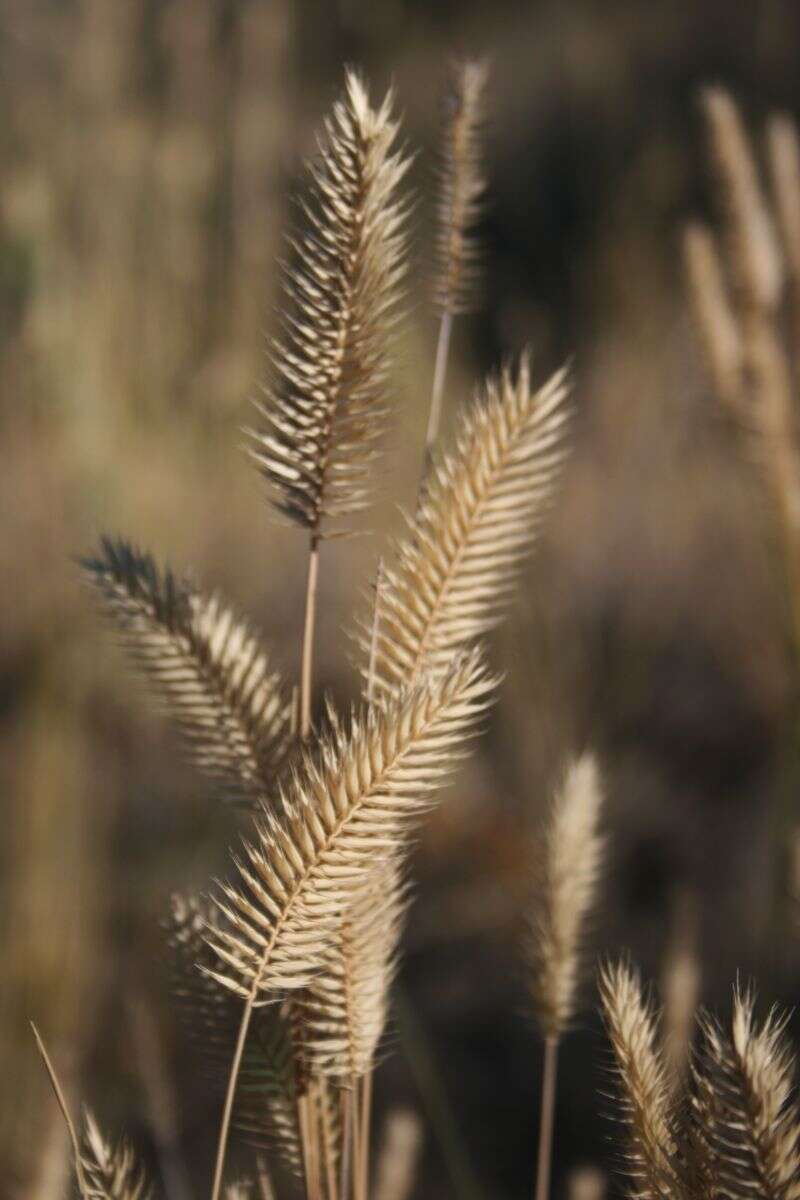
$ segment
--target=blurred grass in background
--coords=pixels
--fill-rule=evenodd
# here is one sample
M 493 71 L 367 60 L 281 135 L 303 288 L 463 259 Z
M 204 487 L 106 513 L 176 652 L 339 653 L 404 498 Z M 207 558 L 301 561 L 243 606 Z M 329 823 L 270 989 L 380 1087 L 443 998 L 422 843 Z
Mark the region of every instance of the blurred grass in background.
M 386 483 L 367 536 L 325 548 L 319 682 L 343 699 L 357 691 L 343 629 L 417 482 L 436 332 L 426 295 L 439 90 L 446 53 L 457 49 L 491 56 L 486 298 L 482 313 L 458 326 L 448 392 L 453 405 L 500 358 L 531 341 L 541 371 L 572 355 L 579 415 L 568 480 L 495 655 L 507 678 L 487 739 L 418 849 L 419 897 L 411 918 L 403 985 L 430 1046 L 407 1039 L 384 1069 L 386 1094 L 425 1110 L 437 1097 L 415 1093 L 430 1051 L 485 1195 L 522 1195 L 533 1154 L 537 1050 L 524 1021 L 515 937 L 526 872 L 518 826 L 536 818 L 567 750 L 594 743 L 607 770 L 613 862 L 598 944 L 630 947 L 648 974 L 656 973 L 690 897 L 709 1000 L 722 997 L 737 968 L 755 969 L 769 995 L 796 999 L 797 954 L 785 939 L 779 966 L 766 931 L 774 889 L 772 802 L 797 776 L 782 748 L 798 703 L 781 586 L 747 470 L 708 396 L 687 318 L 677 248 L 682 219 L 708 203 L 693 101 L 699 83 L 724 81 L 756 125 L 775 106 L 800 114 L 800 10 L 788 0 L 731 7 L 720 0 L 664 5 L 583 0 L 496 4 L 278 0 L 5 0 L 0 6 L 0 431 L 0 779 L 6 815 L 1 827 L 0 1174 L 20 1197 L 51 1197 L 61 1135 L 27 1027 L 35 1017 L 82 1095 L 152 1147 L 153 1055 L 179 1083 L 193 1078 L 170 1025 L 159 924 L 170 890 L 204 882 L 224 864 L 236 819 L 214 807 L 100 623 L 74 563 L 104 529 L 119 530 L 224 591 L 257 620 L 288 676 L 295 672 L 305 560 L 292 535 L 272 525 L 239 443 L 265 362 L 292 186 L 348 61 L 362 65 L 375 90 L 395 82 L 411 148 L 419 147 L 412 302 L 395 383 L 396 413 Z M 599 1040 L 586 1028 L 567 1048 L 556 1182 L 577 1162 L 609 1158 L 596 1081 L 580 1068 Z M 195 1180 L 208 1178 L 208 1132 L 215 1118 L 190 1087 L 177 1119 Z M 456 1192 L 439 1142 L 430 1136 L 417 1196 Z

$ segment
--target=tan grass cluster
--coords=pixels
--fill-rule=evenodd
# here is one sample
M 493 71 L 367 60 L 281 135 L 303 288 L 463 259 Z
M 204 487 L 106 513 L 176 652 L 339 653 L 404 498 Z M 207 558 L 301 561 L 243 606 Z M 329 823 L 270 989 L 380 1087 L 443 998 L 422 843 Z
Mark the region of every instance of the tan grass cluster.
M 215 930 L 208 936 L 221 961 L 214 978 L 246 999 L 252 989 L 266 994 L 305 986 L 315 975 L 338 921 L 377 862 L 399 850 L 417 818 L 432 805 L 435 794 L 487 706 L 495 683 L 477 651 L 460 655 L 447 673 L 404 690 L 387 708 L 373 707 L 354 719 L 349 734 L 338 726 L 316 755 L 306 755 L 278 801 L 259 821 L 256 842 L 246 844 L 243 860 L 237 863 L 239 887 L 223 886 L 217 905 L 233 931 Z
M 709 88 L 701 94 L 721 227 L 719 237 L 695 222 L 686 231 L 684 245 L 690 299 L 714 388 L 734 419 L 749 457 L 755 462 L 774 516 L 773 524 L 787 576 L 796 643 L 800 647 L 800 456 L 795 419 L 795 388 L 790 359 L 800 351 L 800 190 L 795 186 L 800 175 L 797 134 L 792 120 L 785 116 L 774 117 L 768 126 L 766 142 L 772 197 L 762 185 L 756 159 L 734 100 L 721 88 Z M 793 330 L 787 346 L 784 330 L 784 305 L 788 285 Z
M 443 102 L 443 129 L 437 240 L 437 268 L 435 299 L 440 311 L 453 315 L 468 312 L 475 306 L 480 274 L 480 250 L 475 232 L 486 187 L 481 160 L 484 113 L 484 95 L 488 73 L 486 61 L 465 59 L 453 63 Z
M 391 94 L 377 110 L 371 106 L 364 84 L 355 72 L 347 72 L 345 97 L 337 103 L 320 140 L 318 161 L 310 167 L 313 194 L 304 207 L 310 228 L 293 243 L 295 258 L 288 271 L 286 329 L 273 354 L 275 378 L 261 407 L 264 429 L 253 435 L 254 457 L 269 483 L 277 509 L 318 536 L 325 533 L 323 522 L 345 517 L 366 506 L 386 405 L 388 337 L 395 318 L 404 267 L 404 227 L 406 207 L 396 195 L 409 161 L 394 145 L 399 126 L 393 117 Z
M 638 975 L 625 963 L 604 966 L 599 977 L 600 995 L 607 1029 L 614 1052 L 622 1086 L 622 1104 L 628 1139 L 626 1159 L 632 1186 L 632 1195 L 639 1200 L 671 1200 L 682 1195 L 676 1159 L 678 1152 L 678 1134 L 667 1075 L 659 1052 L 656 1022 L 652 1008 L 644 998 Z
M 153 681 L 173 717 L 177 719 L 196 765 L 218 783 L 224 798 L 257 804 L 268 796 L 288 750 L 290 713 L 288 701 L 278 674 L 270 669 L 266 653 L 252 631 L 216 596 L 204 596 L 186 580 L 177 578 L 169 568 L 160 572 L 153 559 L 122 540 L 103 539 L 98 557 L 84 561 L 85 569 L 102 594 L 110 612 L 121 627 L 129 650 Z
M 586 754 L 569 765 L 563 782 L 555 797 L 541 844 L 538 848 L 530 932 L 528 940 L 530 983 L 535 1012 L 543 1037 L 557 1039 L 563 1035 L 574 1015 L 580 971 L 581 940 L 588 915 L 594 902 L 603 854 L 603 840 L 598 829 L 603 799 L 598 767 L 592 755 Z
M 489 380 L 475 406 L 463 416 L 454 451 L 441 455 L 427 478 L 421 505 L 404 541 L 396 547 L 394 561 L 385 567 L 374 667 L 376 695 L 389 697 L 428 669 L 443 669 L 456 648 L 490 630 L 502 617 L 520 569 L 550 503 L 566 450 L 565 430 L 569 415 L 565 372 L 558 372 L 538 391 L 532 387 L 528 358 L 523 357 L 516 378 L 507 368 L 498 379 Z M 365 650 L 371 639 L 371 629 L 365 624 L 363 635 Z
M 114 1146 L 105 1139 L 91 1113 L 87 1112 L 85 1119 L 84 1148 L 83 1159 L 87 1192 L 85 1200 L 151 1200 L 152 1193 L 130 1147 L 124 1143 Z
M 794 1058 L 784 1038 L 785 1019 L 772 1011 L 760 1026 L 754 1017 L 755 993 L 735 988 L 730 1033 L 706 1013 L 699 1018 L 700 1045 L 693 1062 L 690 1096 L 683 1098 L 671 1095 L 663 1059 L 658 1049 L 654 1013 L 643 997 L 638 976 L 622 964 L 603 969 L 600 980 L 603 1009 L 620 1076 L 623 1117 L 628 1131 L 628 1167 L 635 1195 L 645 1200 L 716 1200 L 723 1197 L 727 1200 L 796 1200 L 800 1193 L 800 1115 L 795 1098 Z
M 372 1073 L 385 1027 L 406 900 L 403 860 L 419 818 L 433 806 L 488 710 L 496 685 L 478 640 L 498 622 L 553 495 L 566 450 L 567 384 L 563 370 L 536 390 L 527 359 L 490 380 L 462 419 L 454 447 L 435 454 L 429 437 L 425 483 L 406 539 L 378 578 L 373 612 L 365 626 L 365 701 L 346 721 L 331 702 L 324 729 L 312 730 L 312 677 L 320 540 L 343 531 L 343 522 L 367 504 L 389 392 L 389 349 L 404 269 L 406 203 L 398 192 L 409 161 L 399 148 L 391 94 L 375 109 L 359 76 L 348 71 L 344 95 L 325 124 L 304 207 L 306 226 L 292 243 L 284 327 L 252 451 L 270 486 L 274 506 L 309 534 L 308 575 L 297 707 L 291 705 L 258 640 L 217 597 L 208 597 L 122 540 L 106 540 L 86 568 L 124 632 L 126 641 L 181 724 L 198 767 L 221 783 L 225 797 L 247 801 L 255 816 L 229 877 L 206 899 L 175 897 L 168 925 L 177 1006 L 222 1107 L 211 1200 L 224 1195 L 228 1134 L 234 1128 L 252 1145 L 276 1153 L 301 1182 L 308 1200 L 366 1200 L 369 1191 Z M 444 379 L 450 319 L 471 303 L 477 257 L 473 234 L 483 182 L 477 145 L 486 68 L 466 62 L 454 74 L 442 195 L 440 385 Z M 586 808 L 581 847 L 569 805 L 560 814 L 561 853 L 582 849 L 582 872 L 572 888 L 556 862 L 551 880 L 560 905 L 550 954 L 562 1016 L 574 983 L 574 944 L 590 890 L 591 815 Z M 93 1171 L 115 1170 L 140 1189 L 128 1152 L 117 1155 L 92 1133 Z M 407 1139 L 404 1175 L 380 1170 L 379 1187 L 398 1196 L 409 1190 L 417 1144 Z M 590 799 L 592 767 L 576 765 L 568 791 Z M 273 1191 L 262 1160 L 258 1176 L 262 1196 Z M 228 1197 L 248 1194 L 247 1184 L 229 1184 Z M 79 1182 L 84 1159 L 75 1152 Z

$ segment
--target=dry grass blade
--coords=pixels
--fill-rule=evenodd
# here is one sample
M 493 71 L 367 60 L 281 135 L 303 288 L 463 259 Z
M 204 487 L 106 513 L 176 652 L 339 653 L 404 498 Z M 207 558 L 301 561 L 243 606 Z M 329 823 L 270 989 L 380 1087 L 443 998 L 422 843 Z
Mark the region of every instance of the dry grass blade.
M 167 569 L 160 571 L 150 556 L 141 553 L 122 540 L 103 539 L 100 556 L 83 564 L 124 632 L 129 649 L 153 681 L 182 729 L 196 765 L 219 783 L 226 798 L 256 802 L 267 795 L 288 749 L 289 711 L 278 676 L 270 670 L 265 653 L 252 631 L 214 596 L 204 596 Z
M 237 994 L 247 997 L 252 986 L 268 1000 L 277 989 L 304 987 L 319 970 L 342 915 L 373 868 L 400 848 L 415 820 L 433 803 L 435 794 L 487 706 L 494 685 L 477 651 L 461 655 L 448 673 L 424 679 L 384 709 L 372 708 L 354 718 L 348 734 L 342 726 L 335 727 L 315 758 L 307 754 L 282 795 L 280 804 L 257 824 L 255 842 L 245 846 L 245 860 L 238 863 L 240 887 L 224 886 L 217 905 L 233 931 L 210 930 L 209 939 L 221 962 L 213 977 Z
M 737 308 L 744 318 L 754 312 L 773 310 L 780 300 L 783 280 L 783 268 L 773 225 L 758 177 L 758 172 L 738 110 L 730 95 L 721 88 L 714 87 L 703 90 L 701 102 L 708 129 L 710 157 L 715 172 L 720 200 L 724 215 L 724 233 L 727 263 L 730 269 Z
M 580 944 L 586 919 L 594 899 L 603 856 L 603 840 L 597 831 L 603 799 L 597 763 L 592 755 L 586 754 L 570 764 L 553 804 L 536 865 L 535 906 L 528 943 L 531 987 L 536 1017 L 544 1038 L 560 1038 L 574 1015 L 580 965 Z
M 89 1197 L 93 1200 L 150 1200 L 152 1194 L 129 1146 L 124 1143 L 114 1146 L 104 1138 L 91 1114 L 87 1112 L 85 1118 L 83 1162 Z
M 601 971 L 599 981 L 604 1019 L 614 1052 L 620 1080 L 622 1112 L 627 1129 L 627 1167 L 632 1183 L 631 1195 L 638 1200 L 679 1200 L 685 1193 L 676 1165 L 678 1152 L 677 1132 L 665 1069 L 658 1050 L 654 1016 L 643 996 L 638 976 L 624 963 L 606 965 Z
M 263 430 L 253 434 L 255 459 L 269 483 L 275 508 L 318 536 L 324 535 L 323 519 L 343 518 L 362 508 L 366 502 L 385 411 L 384 395 L 389 367 L 388 336 L 394 323 L 403 273 L 405 208 L 396 193 L 409 162 L 394 146 L 399 124 L 393 119 L 391 94 L 378 109 L 372 109 L 364 85 L 356 73 L 348 72 L 345 93 L 326 122 L 317 164 L 311 167 L 312 197 L 304 209 L 310 229 L 293 244 L 296 260 L 287 280 L 288 299 L 294 310 L 274 351 L 275 379 L 261 408 L 265 423 Z
M 475 227 L 480 217 L 481 203 L 486 187 L 481 163 L 482 151 L 483 101 L 489 66 L 483 61 L 464 60 L 453 63 L 443 105 L 444 126 L 439 200 L 435 300 L 441 311 L 452 315 L 468 312 L 474 307 L 478 288 L 480 268 L 479 247 L 475 234 Z
M 397 865 L 392 863 L 377 869 L 360 888 L 343 917 L 333 945 L 325 957 L 323 970 L 310 984 L 301 1001 L 305 1022 L 305 1050 L 310 1070 L 348 1082 L 360 1078 L 372 1068 L 376 1051 L 385 1027 L 389 990 L 395 973 L 397 948 L 406 901 L 406 896 Z
M 706 1147 L 706 1174 L 713 1178 L 714 1193 L 736 1200 L 796 1200 L 800 1193 L 800 1123 L 794 1092 L 794 1059 L 783 1036 L 785 1021 L 773 1011 L 759 1029 L 754 1019 L 754 993 L 735 992 L 731 1037 L 727 1037 L 716 1022 L 706 1016 L 702 1023 L 704 1042 L 702 1056 L 696 1067 L 695 1119 L 701 1130 L 700 1142 Z
M 519 571 L 549 504 L 565 451 L 565 424 L 569 415 L 565 371 L 557 372 L 541 390 L 532 392 L 528 361 L 524 356 L 516 379 L 506 369 L 498 380 L 490 380 L 481 399 L 463 419 L 453 455 L 445 455 L 429 472 L 422 501 L 407 538 L 398 546 L 395 566 L 385 568 L 381 599 L 381 620 L 375 652 L 375 695 L 380 699 L 417 680 L 424 670 L 445 668 L 458 648 L 493 627 L 501 617 Z M 368 648 L 371 630 L 366 630 L 364 645 Z
M 226 990 L 220 988 L 207 972 L 217 963 L 206 939 L 209 928 L 216 929 L 220 920 L 212 903 L 205 899 L 175 895 L 168 924 L 172 961 L 172 986 L 181 1025 L 215 1091 L 223 1091 L 241 1017 L 241 1004 Z M 290 1032 L 282 1011 L 272 1007 L 258 1014 L 245 1051 L 240 1092 L 233 1116 L 233 1126 L 247 1144 L 277 1152 L 284 1163 L 298 1175 L 301 1161 L 296 1109 L 295 1067 Z

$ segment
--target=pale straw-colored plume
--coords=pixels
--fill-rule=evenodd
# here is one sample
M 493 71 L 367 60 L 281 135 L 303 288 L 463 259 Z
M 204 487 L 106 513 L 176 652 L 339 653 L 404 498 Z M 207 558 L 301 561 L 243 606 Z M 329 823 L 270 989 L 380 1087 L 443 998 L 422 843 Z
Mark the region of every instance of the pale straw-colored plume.
M 691 222 L 684 232 L 683 249 L 688 291 L 693 317 L 714 389 L 719 397 L 740 421 L 743 417 L 742 342 L 730 305 L 721 263 L 713 235 L 706 226 L 698 222 Z
M 454 449 L 434 462 L 407 537 L 397 546 L 393 564 L 385 566 L 381 596 L 381 618 L 374 654 L 376 699 L 386 698 L 430 669 L 441 670 L 451 661 L 454 651 L 492 628 L 504 614 L 519 572 L 549 505 L 566 451 L 565 427 L 570 414 L 565 371 L 559 371 L 539 390 L 532 389 L 528 359 L 523 357 L 516 377 L 506 368 L 499 378 L 489 380 L 475 405 L 464 415 Z M 372 638 L 371 621 L 363 629 L 363 645 L 368 652 Z
M 794 1057 L 784 1036 L 785 1020 L 773 1010 L 759 1027 L 754 1015 L 755 993 L 736 989 L 730 1037 L 711 1017 L 702 1018 L 703 1047 L 695 1068 L 694 1117 L 700 1131 L 697 1140 L 704 1154 L 704 1177 L 711 1181 L 710 1193 L 736 1200 L 796 1200 L 800 1195 L 800 1118 L 794 1093 Z
M 485 186 L 482 164 L 483 97 L 488 71 L 485 61 L 462 59 L 451 64 L 443 106 L 443 129 L 438 207 L 434 296 L 440 317 L 428 424 L 426 434 L 421 487 L 425 487 L 440 429 L 447 365 L 454 318 L 477 307 L 481 262 L 480 247 L 476 232 Z
M 495 684 L 478 651 L 461 654 L 447 673 L 425 677 L 384 708 L 372 707 L 354 718 L 349 730 L 337 725 L 315 755 L 305 754 L 279 799 L 256 825 L 256 838 L 245 846 L 244 858 L 237 863 L 239 885 L 222 887 L 216 904 L 232 932 L 222 928 L 209 932 L 209 941 L 221 960 L 215 979 L 245 998 L 253 988 L 267 1000 L 277 990 L 303 987 L 320 971 L 322 956 L 330 947 L 340 919 L 375 866 L 401 849 L 417 819 L 433 804 L 439 789 L 488 705 Z
M 478 652 L 460 654 L 446 674 L 428 675 L 384 707 L 371 706 L 353 720 L 349 732 L 339 723 L 320 744 L 316 755 L 305 753 L 274 809 L 267 809 L 237 866 L 238 886 L 222 886 L 216 903 L 229 928 L 209 930 L 208 939 L 220 962 L 211 977 L 245 1000 L 224 1102 L 212 1197 L 219 1196 L 230 1120 L 249 1027 L 257 1003 L 275 998 L 276 989 L 293 990 L 307 986 L 320 971 L 344 913 L 373 869 L 402 849 L 419 817 L 435 802 L 435 796 L 487 708 L 496 682 L 488 673 Z
M 125 1143 L 113 1145 L 105 1139 L 91 1113 L 87 1112 L 85 1116 L 85 1125 L 83 1151 L 83 1164 L 89 1200 L 151 1200 L 152 1193 L 130 1147 Z
M 768 147 L 779 226 L 783 243 L 781 247 L 740 115 L 730 95 L 718 88 L 709 88 L 701 94 L 721 220 L 720 243 L 727 276 L 731 285 L 731 306 L 741 357 L 740 383 L 737 397 L 733 369 L 734 359 L 719 281 L 711 282 L 715 273 L 705 244 L 705 257 L 696 236 L 688 241 L 690 283 L 697 322 L 711 367 L 712 381 L 721 397 L 738 409 L 748 451 L 757 464 L 765 486 L 765 493 L 776 514 L 774 525 L 787 573 L 796 641 L 800 644 L 800 456 L 796 436 L 792 372 L 782 340 L 781 317 L 785 257 L 794 300 L 796 329 L 800 329 L 797 277 L 797 198 L 791 194 L 797 168 L 795 139 L 786 125 L 771 126 Z
M 397 192 L 410 160 L 395 146 L 398 129 L 391 93 L 378 108 L 373 108 L 361 77 L 349 71 L 344 94 L 325 123 L 317 161 L 310 167 L 311 195 L 303 206 L 309 229 L 293 242 L 294 259 L 287 273 L 287 310 L 284 333 L 273 349 L 274 376 L 262 404 L 263 430 L 253 433 L 253 454 L 270 487 L 276 509 L 319 537 L 328 532 L 326 523 L 349 516 L 365 506 L 375 474 L 374 462 L 385 416 L 389 366 L 389 345 L 404 269 L 406 207 Z
M 177 720 L 196 766 L 216 781 L 224 798 L 252 804 L 263 801 L 273 788 L 275 776 L 283 763 L 289 744 L 289 707 L 279 677 L 270 667 L 264 650 L 249 626 L 235 617 L 217 596 L 206 596 L 168 569 L 159 570 L 151 556 L 140 552 L 123 540 L 103 539 L 98 557 L 84 561 L 84 568 L 101 593 L 112 616 L 120 626 L 128 649 L 150 678 L 171 715 Z
M 390 987 L 396 970 L 397 949 L 407 898 L 399 868 L 393 863 L 378 868 L 362 885 L 344 914 L 333 945 L 325 956 L 322 971 L 311 982 L 299 1002 L 304 1017 L 305 1051 L 309 1070 L 340 1079 L 346 1086 L 364 1075 L 374 1066 L 376 1051 L 385 1028 Z
M 626 1165 L 631 1184 L 631 1195 L 637 1200 L 681 1200 L 684 1194 L 678 1166 L 679 1140 L 677 1125 L 667 1074 L 658 1046 L 656 1023 L 652 1008 L 644 998 L 639 977 L 633 969 L 621 962 L 604 966 L 599 975 L 600 994 L 604 1019 L 615 1057 L 618 1072 L 621 1110 L 626 1129 Z
M 758 176 L 758 172 L 737 107 L 728 93 L 720 87 L 708 87 L 701 93 L 701 103 L 707 126 L 709 151 L 724 219 L 723 233 L 736 306 L 743 315 L 754 310 L 773 310 L 780 301 L 783 281 L 783 266 L 773 224 Z
M 376 1176 L 373 1194 L 375 1200 L 408 1200 L 412 1193 L 416 1178 L 418 1162 L 423 1140 L 423 1132 L 420 1120 L 413 1111 L 406 1109 L 393 1109 L 387 1116 L 383 1132 L 383 1137 L 376 1164 Z
M 597 764 L 592 754 L 585 754 L 569 766 L 552 805 L 535 866 L 535 885 L 528 941 L 529 979 L 536 1018 L 544 1038 L 561 1038 L 575 1013 L 581 961 L 581 944 L 587 919 L 595 899 L 603 855 L 603 839 L 599 832 L 603 795 Z
M 438 208 L 435 300 L 440 312 L 452 315 L 468 312 L 475 306 L 480 275 L 480 249 L 476 233 L 486 186 L 482 161 L 483 152 L 484 98 L 489 66 L 484 60 L 464 59 L 452 62 L 443 99 L 443 127 Z

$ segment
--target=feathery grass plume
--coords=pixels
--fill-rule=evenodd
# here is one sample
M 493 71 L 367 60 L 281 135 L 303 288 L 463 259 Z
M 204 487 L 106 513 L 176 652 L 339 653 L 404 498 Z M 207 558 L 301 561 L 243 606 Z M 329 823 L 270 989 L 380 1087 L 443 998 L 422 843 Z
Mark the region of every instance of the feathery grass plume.
M 385 568 L 381 599 L 381 620 L 375 647 L 375 695 L 380 701 L 418 678 L 427 669 L 440 670 L 448 665 L 455 650 L 493 627 L 500 620 L 517 575 L 550 502 L 565 452 L 564 426 L 568 418 L 566 373 L 559 370 L 539 391 L 532 392 L 528 359 L 523 355 L 516 379 L 508 369 L 486 384 L 483 396 L 463 418 L 454 453 L 444 455 L 429 473 L 420 506 L 405 540 L 398 545 L 395 566 Z M 369 649 L 371 627 L 364 630 L 363 645 Z
M 586 919 L 594 899 L 603 856 L 603 840 L 598 831 L 603 796 L 596 759 L 587 753 L 569 765 L 563 782 L 555 798 L 544 835 L 536 871 L 537 881 L 528 947 L 530 964 L 530 983 L 536 1017 L 544 1038 L 561 1038 L 574 1014 L 579 976 L 581 941 Z
M 217 963 L 206 939 L 209 929 L 218 929 L 220 917 L 211 901 L 201 897 L 174 895 L 168 925 L 172 971 L 172 990 L 182 1027 L 214 1089 L 222 1094 L 241 1017 L 241 1006 L 227 990 L 221 989 L 208 973 Z M 277 1151 L 281 1159 L 294 1173 L 299 1174 L 301 1161 L 296 1105 L 297 1092 L 296 1067 L 288 1022 L 282 1010 L 274 1006 L 258 1013 L 244 1055 L 241 1087 L 233 1119 L 234 1128 L 246 1144 Z
M 239 1071 L 255 1005 L 271 998 L 278 987 L 291 990 L 306 986 L 319 971 L 342 914 L 367 876 L 379 862 L 393 856 L 406 839 L 416 819 L 434 803 L 434 796 L 487 707 L 496 681 L 489 676 L 478 651 L 461 654 L 446 674 L 426 677 L 383 709 L 370 705 L 362 716 L 354 717 L 348 737 L 341 726 L 320 743 L 318 757 L 306 754 L 281 796 L 280 816 L 267 810 L 256 828 L 256 842 L 245 845 L 245 860 L 238 863 L 240 887 L 224 886 L 216 904 L 234 931 L 210 930 L 208 939 L 221 964 L 210 976 L 245 1000 L 225 1098 L 211 1200 L 219 1195 Z
M 93 1200 L 150 1200 L 152 1193 L 141 1170 L 137 1165 L 131 1148 L 125 1143 L 114 1146 L 105 1139 L 92 1115 L 87 1111 L 85 1115 L 83 1162 L 89 1197 Z
M 664 1065 L 659 1053 L 654 1014 L 643 996 L 639 977 L 628 965 L 621 963 L 605 965 L 600 971 L 599 984 L 604 1020 L 615 1055 L 621 1088 L 621 1106 L 627 1130 L 627 1167 L 635 1200 L 682 1200 L 684 1190 L 677 1165 L 679 1148 L 676 1122 Z
M 708 87 L 701 94 L 701 104 L 707 125 L 710 155 L 724 217 L 723 235 L 726 245 L 726 257 L 731 274 L 736 305 L 742 315 L 757 311 L 772 311 L 780 301 L 783 279 L 783 267 L 773 225 L 760 184 L 756 167 L 737 107 L 728 93 L 720 87 Z
M 701 1059 L 696 1067 L 695 1120 L 702 1129 L 700 1141 L 706 1148 L 706 1173 L 713 1181 L 714 1193 L 738 1200 L 756 1196 L 764 1200 L 796 1200 L 800 1195 L 800 1116 L 794 1096 L 794 1057 L 784 1037 L 785 1020 L 773 1010 L 760 1028 L 754 1018 L 755 993 L 735 989 L 731 1036 L 725 1036 L 717 1022 L 707 1016 L 701 1021 L 704 1039 Z
M 400 848 L 417 818 L 434 804 L 434 796 L 486 708 L 496 681 L 488 674 L 479 651 L 461 653 L 446 674 L 425 677 L 384 708 L 372 707 L 353 718 L 349 733 L 339 725 L 321 745 L 317 757 L 307 754 L 284 790 L 274 812 L 268 809 L 256 826 L 256 841 L 245 846 L 245 860 L 237 862 L 240 887 L 223 886 L 216 904 L 233 932 L 220 928 L 209 931 L 208 938 L 221 963 L 213 978 L 245 999 L 252 989 L 266 1000 L 277 990 L 304 987 L 318 973 L 340 918 L 373 868 Z
M 325 956 L 322 971 L 311 982 L 301 1001 L 305 1025 L 305 1051 L 310 1069 L 321 1074 L 338 1078 L 345 1084 L 356 1080 L 372 1069 L 376 1051 L 385 1027 L 389 991 L 396 969 L 397 948 L 407 897 L 397 865 L 393 863 L 378 868 L 370 875 L 356 894 L 342 918 L 334 943 Z
M 196 765 L 220 784 L 225 797 L 254 804 L 266 797 L 284 760 L 289 744 L 289 710 L 278 675 L 270 670 L 265 652 L 248 626 L 237 620 L 217 596 L 203 596 L 186 580 L 177 578 L 170 569 L 159 570 L 151 556 L 139 552 L 124 540 L 103 539 L 99 556 L 83 564 L 123 631 L 128 648 L 153 681 L 181 729 Z
M 484 60 L 466 60 L 452 62 L 443 102 L 443 128 L 438 206 L 435 300 L 440 312 L 455 315 L 471 311 L 475 305 L 480 273 L 480 250 L 475 233 L 486 185 L 481 162 L 484 113 L 484 96 L 489 66 Z
M 384 397 L 389 369 L 388 335 L 395 321 L 404 264 L 406 207 L 396 194 L 410 160 L 394 146 L 399 126 L 393 115 L 393 98 L 390 93 L 378 109 L 372 107 L 361 77 L 349 70 L 343 98 L 336 104 L 319 141 L 319 161 L 310 167 L 312 197 L 304 207 L 310 230 L 292 242 L 297 262 L 287 275 L 288 300 L 294 310 L 287 316 L 284 336 L 276 343 L 273 356 L 275 375 L 261 410 L 265 423 L 263 432 L 253 432 L 255 458 L 270 487 L 275 508 L 317 536 L 324 536 L 323 521 L 347 517 L 365 506 L 386 409 Z
M 692 222 L 685 229 L 683 241 L 684 261 L 692 312 L 715 392 L 738 419 L 742 418 L 742 348 L 740 335 L 730 307 L 722 268 L 711 231 L 702 223 Z

